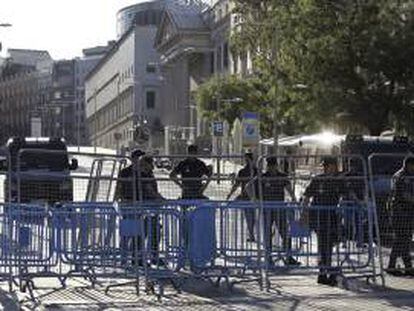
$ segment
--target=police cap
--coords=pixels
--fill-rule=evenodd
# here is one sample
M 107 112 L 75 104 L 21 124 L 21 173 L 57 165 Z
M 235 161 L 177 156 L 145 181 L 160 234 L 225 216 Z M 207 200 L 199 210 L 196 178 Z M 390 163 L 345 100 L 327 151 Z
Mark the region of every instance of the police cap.
M 145 152 L 140 149 L 134 149 L 131 153 L 131 158 L 138 158 L 146 154 L 145 153 Z

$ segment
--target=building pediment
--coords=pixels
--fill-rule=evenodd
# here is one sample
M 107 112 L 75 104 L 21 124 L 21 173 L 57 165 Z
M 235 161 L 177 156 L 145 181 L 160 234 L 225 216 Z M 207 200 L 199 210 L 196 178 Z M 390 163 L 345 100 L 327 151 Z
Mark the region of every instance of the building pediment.
M 165 44 L 178 34 L 178 30 L 176 25 L 175 24 L 168 11 L 164 11 L 164 13 L 159 27 L 155 38 L 155 47 L 157 48 Z
M 167 4 L 155 39 L 155 47 L 161 54 L 163 59 L 170 59 L 170 56 L 177 55 L 177 51 L 189 51 L 189 49 L 195 52 L 208 49 L 211 47 L 211 35 L 209 27 L 203 18 L 203 11 L 206 7 L 194 2 L 186 2 L 172 1 Z
M 170 1 L 165 6 L 164 13 L 156 36 L 155 43 L 156 48 L 165 44 L 176 36 L 193 32 L 194 33 L 209 33 L 210 30 L 207 23 L 203 18 L 203 13 L 206 9 L 206 6 L 195 1 L 186 2 L 188 1 Z

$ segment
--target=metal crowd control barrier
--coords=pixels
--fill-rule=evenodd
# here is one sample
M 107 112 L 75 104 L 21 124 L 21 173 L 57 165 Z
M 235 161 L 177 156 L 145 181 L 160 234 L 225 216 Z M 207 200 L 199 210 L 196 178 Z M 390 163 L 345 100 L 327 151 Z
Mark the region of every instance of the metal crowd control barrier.
M 315 176 L 315 170 L 301 167 L 302 157 L 278 157 L 276 164 L 288 160 L 296 163 L 288 174 L 267 174 L 274 161 L 266 157 L 259 158 L 257 168 L 249 158 L 245 158 L 245 166 L 236 163 L 242 163 L 242 156 L 220 157 L 221 168 L 216 170 L 217 157 L 204 157 L 195 162 L 194 156 L 171 157 L 173 171 L 161 166 L 153 169 L 150 160 L 142 158 L 130 167 L 131 159 L 116 156 L 36 150 L 21 150 L 19 159 L 8 180 L 10 192 L 15 195 L 18 203 L 6 203 L 1 214 L 0 232 L 2 245 L 0 257 L 1 268 L 0 273 L 10 286 L 16 283 L 23 289 L 29 289 L 33 299 L 34 278 L 55 275 L 64 287 L 69 277 L 84 277 L 94 285 L 102 279 L 117 280 L 106 289 L 123 285 L 122 280 L 126 280 L 138 290 L 142 282 L 161 297 L 166 283 L 170 282 L 178 291 L 187 278 L 206 278 L 218 286 L 222 280 L 230 287 L 240 282 L 256 281 L 262 286 L 270 287 L 272 276 L 288 273 L 336 273 L 347 279 L 364 277 L 370 280 L 382 275 L 375 257 L 378 245 L 374 243 L 375 234 L 379 229 L 374 205 L 370 203 L 367 168 L 364 159 L 350 155 L 342 155 L 337 158 L 341 173 L 334 176 Z M 54 156 L 56 167 L 35 166 L 37 170 L 27 169 L 28 153 L 38 157 L 49 153 Z M 68 161 L 74 157 L 81 161 L 77 167 Z M 329 205 L 319 197 L 323 192 L 328 196 Z M 157 163 L 166 157 L 153 157 Z M 309 197 L 309 201 L 299 201 L 300 197 Z
M 259 162 L 259 182 L 260 202 L 262 207 L 263 227 L 262 227 L 265 269 L 267 277 L 267 287 L 270 286 L 270 276 L 286 271 L 301 273 L 317 272 L 321 275 L 331 275 L 342 276 L 345 285 L 350 278 L 364 278 L 376 281 L 376 277 L 382 277 L 382 271 L 375 259 L 376 246 L 374 242 L 374 232 L 378 227 L 375 216 L 375 210 L 369 200 L 367 165 L 362 157 L 351 155 L 342 155 L 338 157 L 329 157 L 326 161 L 337 162 L 337 171 L 325 171 L 314 175 L 314 170 L 302 169 L 300 156 L 294 157 L 263 157 Z M 281 163 L 293 159 L 297 162 L 295 171 L 283 172 L 279 169 Z M 322 156 L 313 158 L 316 162 L 327 158 Z
M 370 191 L 372 194 L 372 200 L 377 212 L 375 216 L 379 224 L 379 226 L 375 234 L 375 238 L 381 246 L 379 253 L 380 262 L 386 269 L 388 273 L 397 275 L 406 273 L 410 275 L 414 274 L 411 270 L 414 251 L 412 246 L 414 241 L 414 211 L 412 201 L 414 197 L 414 176 L 404 166 L 404 160 L 414 156 L 412 153 L 382 153 L 369 155 L 368 164 L 370 179 Z
M 249 191 L 243 188 L 258 174 L 253 159 L 236 156 L 209 156 L 199 157 L 192 155 L 169 157 L 169 161 L 174 164 L 171 173 L 162 168 L 154 170 L 155 175 L 161 195 L 171 201 L 175 201 L 179 209 L 183 213 L 185 225 L 186 262 L 195 277 L 206 278 L 218 286 L 222 280 L 230 287 L 239 282 L 258 281 L 262 286 L 262 273 L 260 240 L 261 236 L 257 234 L 260 230 L 259 204 L 257 200 L 251 200 L 250 196 L 255 197 L 256 187 L 250 187 Z M 166 157 L 154 157 L 155 161 L 163 159 Z M 229 194 L 233 200 L 229 201 Z M 220 167 L 216 166 L 219 160 Z
M 132 278 L 138 292 L 139 279 L 144 278 L 147 284 L 152 283 L 160 284 L 160 295 L 162 295 L 162 281 L 169 280 L 178 288 L 178 277 L 174 276 L 184 259 L 184 250 L 180 233 L 183 229 L 181 217 L 177 210 L 161 203 L 152 202 L 141 205 L 137 203 L 133 204 L 112 205 L 100 203 L 68 204 L 54 208 L 52 213 L 57 237 L 57 250 L 68 270 L 64 276 L 64 281 L 70 276 L 84 276 L 95 284 L 99 278 L 126 279 Z M 117 284 L 109 287 L 121 286 Z

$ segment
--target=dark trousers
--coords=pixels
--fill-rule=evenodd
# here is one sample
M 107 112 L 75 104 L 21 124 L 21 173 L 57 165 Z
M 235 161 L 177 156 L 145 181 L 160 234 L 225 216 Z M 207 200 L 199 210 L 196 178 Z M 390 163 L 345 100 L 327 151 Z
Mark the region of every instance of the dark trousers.
M 254 230 L 256 218 L 256 209 L 253 203 L 250 207 L 247 203 L 251 202 L 250 201 L 249 199 L 242 195 L 239 195 L 236 199 L 235 201 L 240 201 L 243 205 L 245 204 L 248 206 L 244 206 L 244 214 L 246 222 L 248 236 L 250 240 L 254 240 L 255 238 L 254 234 Z
M 255 209 L 253 208 L 246 208 L 245 211 L 244 215 L 245 213 L 246 222 L 248 233 L 250 239 L 254 239 L 254 235 L 255 219 Z
M 338 219 L 335 212 L 325 211 L 319 211 L 319 217 L 318 224 L 315 230 L 317 234 L 318 244 L 318 251 L 320 259 L 319 261 L 320 271 L 321 274 L 334 273 L 337 269 L 332 267 L 332 259 L 333 249 L 334 245 L 338 242 L 339 232 L 340 230 L 338 224 L 339 224 Z
M 153 258 L 157 257 L 157 253 L 159 248 L 160 236 L 161 229 L 160 231 L 159 216 L 150 216 L 140 217 L 136 219 L 130 216 L 124 217 L 128 219 L 133 219 L 137 220 L 140 225 L 144 226 L 143 231 L 139 232 L 136 236 L 125 236 L 121 238 L 121 244 L 120 246 L 124 256 L 129 253 L 133 259 L 133 263 L 135 263 L 135 259 L 142 260 L 142 252 L 144 248 L 145 239 L 148 239 L 150 244 L 150 257 Z
M 287 217 L 288 213 L 282 210 L 264 210 L 264 235 L 266 251 L 266 255 L 268 258 L 271 256 L 272 248 L 272 227 L 274 223 L 275 223 L 282 240 L 283 249 L 288 253 L 290 252 L 292 246 L 291 239 L 288 233 L 288 221 Z
M 399 257 L 401 257 L 404 263 L 405 267 L 409 269 L 412 268 L 411 258 L 410 251 L 410 246 L 412 238 L 413 230 L 413 217 L 414 217 L 413 213 L 409 211 L 405 212 L 396 212 L 393 216 L 393 223 L 394 237 L 391 254 L 390 255 L 389 268 L 395 268 L 397 259 Z
M 331 269 L 332 263 L 332 255 L 334 244 L 334 242 L 331 236 L 330 228 L 327 227 L 329 226 L 323 226 L 317 231 L 318 241 L 318 251 L 320 258 L 319 264 L 321 273 L 324 274 L 328 273 Z

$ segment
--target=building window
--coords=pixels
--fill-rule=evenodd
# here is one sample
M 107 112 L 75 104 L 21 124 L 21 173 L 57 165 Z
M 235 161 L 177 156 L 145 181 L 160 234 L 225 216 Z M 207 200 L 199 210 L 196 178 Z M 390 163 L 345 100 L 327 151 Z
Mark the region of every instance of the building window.
M 222 46 L 220 46 L 222 45 L 218 46 L 217 50 L 216 63 L 217 64 L 216 67 L 216 71 L 221 72 L 222 68 Z
M 146 72 L 149 73 L 154 73 L 156 72 L 156 68 L 155 64 L 147 64 L 146 68 Z
M 213 74 L 214 74 L 215 70 L 215 54 L 216 53 L 212 52 L 210 58 L 210 73 Z
M 223 47 L 223 65 L 224 69 L 227 69 L 229 64 L 229 47 L 227 42 L 226 42 Z
M 147 109 L 154 109 L 155 107 L 156 98 L 156 94 L 155 91 L 147 91 L 146 94 L 146 105 Z

